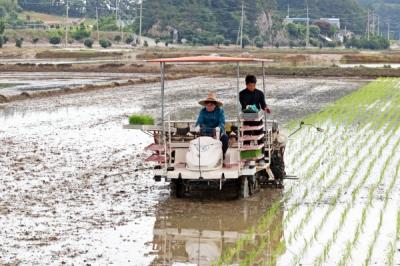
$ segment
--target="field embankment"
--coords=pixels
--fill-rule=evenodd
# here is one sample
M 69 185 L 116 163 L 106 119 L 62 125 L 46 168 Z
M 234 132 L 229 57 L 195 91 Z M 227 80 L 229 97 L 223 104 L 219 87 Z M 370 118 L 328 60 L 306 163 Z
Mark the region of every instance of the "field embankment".
M 360 63 L 389 63 L 387 64 L 394 63 L 400 63 L 400 54 L 349 54 L 347 55 L 343 55 L 341 59 L 341 63 L 349 64 Z
M 110 57 L 116 59 L 121 58 L 124 54 L 123 52 L 119 51 L 106 51 L 92 50 L 86 49 L 70 51 L 61 49 L 62 50 L 47 50 L 41 51 L 36 53 L 35 57 L 39 59 L 48 59 L 71 58 L 83 59 L 92 58 L 108 58 Z
M 158 64 L 153 64 L 141 62 L 135 63 L 81 63 L 77 64 L 73 63 L 27 63 L 5 64 L 0 64 L 0 71 L 31 72 L 98 72 L 121 73 L 159 73 L 159 68 Z M 320 67 L 314 66 L 266 66 L 266 74 L 276 76 L 307 77 L 364 77 L 368 78 L 389 77 L 400 77 L 400 70 L 393 68 L 381 68 L 353 67 L 348 68 L 333 66 Z M 167 72 L 179 74 L 204 75 L 223 75 L 236 76 L 236 68 L 232 65 L 210 65 L 206 66 L 194 65 L 167 65 Z M 262 74 L 262 70 L 260 66 L 244 65 L 241 69 L 241 73 L 249 73 Z

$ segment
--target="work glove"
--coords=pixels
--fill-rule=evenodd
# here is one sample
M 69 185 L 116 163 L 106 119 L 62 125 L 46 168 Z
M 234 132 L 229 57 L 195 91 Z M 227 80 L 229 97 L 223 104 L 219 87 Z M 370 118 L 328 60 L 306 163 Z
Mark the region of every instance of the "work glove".
M 194 128 L 194 132 L 199 133 L 200 133 L 200 126 L 199 125 Z
M 271 109 L 270 109 L 267 107 L 266 106 L 265 112 L 269 114 L 271 114 Z

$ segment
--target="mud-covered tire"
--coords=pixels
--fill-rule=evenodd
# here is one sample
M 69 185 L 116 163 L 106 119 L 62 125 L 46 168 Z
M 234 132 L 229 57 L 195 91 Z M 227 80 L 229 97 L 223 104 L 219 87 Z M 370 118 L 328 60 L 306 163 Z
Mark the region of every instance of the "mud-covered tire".
M 248 177 L 249 183 L 248 181 L 249 185 L 249 195 L 253 195 L 258 192 L 259 192 L 260 188 L 260 185 L 259 180 L 255 175 L 254 177 L 250 176 Z
M 178 180 L 172 180 L 170 186 L 170 195 L 177 198 L 183 198 L 185 195 L 185 187 L 181 179 L 176 179 Z
M 249 186 L 249 184 L 247 176 L 242 176 L 240 177 L 239 178 L 239 198 L 245 198 L 249 197 L 250 193 Z

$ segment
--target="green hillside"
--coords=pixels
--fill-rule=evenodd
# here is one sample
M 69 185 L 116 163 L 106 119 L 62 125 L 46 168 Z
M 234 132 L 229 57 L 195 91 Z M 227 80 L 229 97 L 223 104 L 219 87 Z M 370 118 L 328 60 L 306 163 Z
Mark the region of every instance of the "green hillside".
M 226 38 L 232 41 L 236 40 L 240 23 L 241 5 L 241 0 L 154 0 L 145 2 L 147 16 L 145 17 L 144 24 L 146 30 L 151 34 L 158 34 L 170 28 L 177 28 L 185 38 L 189 37 L 196 33 L 200 39 L 209 36 L 217 34 L 221 34 Z M 250 37 L 254 37 L 264 31 L 268 31 L 274 30 L 274 26 L 279 28 L 280 21 L 287 15 L 288 2 L 291 10 L 291 16 L 306 17 L 306 6 L 304 0 L 246 0 L 245 6 L 244 32 Z M 337 1 L 325 0 L 308 0 L 310 18 L 333 17 L 339 17 L 342 21 L 342 25 L 355 32 L 361 33 L 365 27 L 365 12 L 355 0 L 341 0 Z
M 167 38 L 173 29 L 177 29 L 181 37 L 191 41 L 194 35 L 198 43 L 206 43 L 217 35 L 221 35 L 231 42 L 236 42 L 241 18 L 241 6 L 242 0 L 143 0 L 143 32 L 154 37 Z M 244 6 L 244 23 L 243 32 L 251 39 L 260 36 L 271 40 L 274 36 L 279 35 L 282 28 L 282 20 L 287 14 L 288 4 L 290 8 L 290 16 L 306 17 L 306 0 L 246 0 Z M 309 12 L 310 17 L 317 19 L 323 17 L 340 17 L 343 27 L 360 34 L 365 30 L 366 12 L 355 0 L 308 0 Z M 96 6 L 102 16 L 115 16 L 115 1 L 108 0 L 85 1 L 81 0 L 70 0 L 69 15 L 77 17 L 94 17 Z M 65 11 L 65 3 L 60 0 L 39 0 L 35 1 L 27 0 L 18 0 L 19 5 L 26 10 L 62 15 Z M 119 5 L 119 16 L 135 23 L 133 30 L 138 28 L 138 0 L 120 0 Z

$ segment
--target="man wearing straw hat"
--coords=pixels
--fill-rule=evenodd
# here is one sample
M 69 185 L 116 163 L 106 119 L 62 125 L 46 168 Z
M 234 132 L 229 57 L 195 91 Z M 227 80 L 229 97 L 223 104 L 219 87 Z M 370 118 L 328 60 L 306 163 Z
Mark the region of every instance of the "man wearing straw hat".
M 209 92 L 207 98 L 198 102 L 200 105 L 204 106 L 200 112 L 196 123 L 196 127 L 198 131 L 200 131 L 201 135 L 205 136 L 209 136 L 214 137 L 216 129 L 220 132 L 220 140 L 222 143 L 222 148 L 224 157 L 228 147 L 228 137 L 225 132 L 225 121 L 224 110 L 222 109 L 223 103 L 217 99 L 215 93 Z

